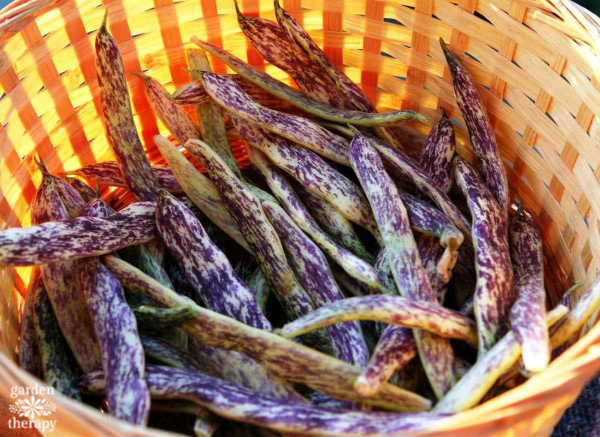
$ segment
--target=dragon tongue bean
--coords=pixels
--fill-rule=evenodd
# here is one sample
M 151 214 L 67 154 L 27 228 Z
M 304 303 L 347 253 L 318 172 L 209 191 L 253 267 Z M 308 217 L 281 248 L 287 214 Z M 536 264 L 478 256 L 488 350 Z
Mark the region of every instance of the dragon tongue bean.
M 394 183 L 385 170 L 381 159 L 377 151 L 366 138 L 358 134 L 351 141 L 350 156 L 351 164 L 369 200 L 386 249 L 387 259 L 399 292 L 410 299 L 429 302 L 436 302 L 429 279 L 423 267 L 411 229 L 407 211 L 399 192 Z M 449 390 L 453 382 L 452 362 L 454 357 L 449 341 L 426 332 L 413 331 L 423 366 L 436 396 L 440 398 Z
M 154 201 L 158 184 L 151 170 L 150 164 L 145 154 L 137 132 L 131 109 L 123 62 L 122 58 L 114 38 L 109 34 L 106 23 L 108 14 L 107 12 L 102 24 L 96 35 L 95 45 L 96 55 L 96 68 L 100 90 L 100 99 L 106 124 L 106 131 L 107 137 L 115 154 L 126 184 L 136 199 L 142 201 Z
M 511 326 L 515 336 L 521 345 L 524 364 L 527 370 L 536 372 L 545 369 L 550 359 L 549 334 L 544 318 L 546 310 L 545 305 L 545 292 L 543 272 L 543 254 L 542 239 L 539 230 L 531 218 L 521 211 L 511 219 L 509 227 L 514 276 L 514 284 L 517 298 L 510 311 Z
M 474 308 L 479 334 L 479 352 L 481 356 L 489 350 L 507 329 L 507 321 L 510 309 L 514 302 L 513 275 L 508 244 L 506 216 L 488 189 L 482 182 L 475 170 L 463 158 L 455 157 L 455 181 L 467 199 L 473 220 L 472 229 L 472 237 L 475 254 L 477 281 L 474 299 Z
M 509 202 L 508 184 L 506 174 L 496 141 L 494 131 L 491 125 L 482 99 L 476 84 L 467 70 L 450 51 L 445 42 L 440 37 L 440 42 L 452 77 L 456 99 L 467 125 L 472 146 L 486 185 L 498 203 L 505 216 L 507 213 Z
M 296 90 L 282 82 L 253 67 L 220 48 L 209 43 L 193 39 L 196 44 L 213 54 L 225 62 L 241 76 L 278 97 L 317 117 L 334 122 L 365 126 L 385 126 L 412 119 L 424 122 L 426 119 L 421 115 L 413 111 L 396 111 L 387 113 L 365 112 L 343 109 L 336 109 L 310 97 Z

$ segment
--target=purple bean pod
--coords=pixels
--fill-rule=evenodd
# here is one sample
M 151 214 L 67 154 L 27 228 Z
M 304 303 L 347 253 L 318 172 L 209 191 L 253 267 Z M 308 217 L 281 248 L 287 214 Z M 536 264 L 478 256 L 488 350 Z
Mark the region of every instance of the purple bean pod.
M 156 225 L 160 236 L 165 245 L 177 260 L 183 269 L 187 279 L 194 288 L 200 298 L 209 309 L 231 317 L 256 328 L 270 330 L 271 325 L 262 312 L 256 301 L 255 297 L 235 273 L 225 254 L 211 241 L 200 222 L 192 212 L 174 197 L 164 190 L 159 190 L 156 208 Z
M 441 37 L 440 42 L 451 74 L 457 103 L 462 113 L 468 129 L 472 147 L 482 173 L 484 182 L 498 203 L 505 216 L 506 216 L 509 204 L 509 198 L 508 185 L 506 173 L 495 138 L 494 130 L 489 120 L 485 106 L 477 86 L 467 69 L 462 64 L 452 53 Z
M 154 176 L 138 135 L 132 113 L 129 94 L 125 77 L 125 72 L 121 55 L 115 40 L 109 33 L 107 27 L 107 12 L 101 25 L 96 34 L 95 46 L 96 56 L 96 68 L 100 92 L 100 99 L 106 124 L 107 137 L 113 150 L 127 186 L 138 201 L 154 201 L 158 184 Z
M 385 245 L 387 258 L 399 292 L 404 296 L 414 301 L 436 302 L 429 279 L 423 267 L 411 229 L 407 211 L 397 187 L 387 173 L 377 151 L 364 136 L 356 135 L 351 142 L 350 155 L 352 166 L 369 200 Z M 413 333 L 423 366 L 436 396 L 440 398 L 449 390 L 454 380 L 452 370 L 453 352 L 448 340 L 425 332 L 414 330 Z
M 385 113 L 379 113 L 372 111 L 367 112 L 345 109 L 337 109 L 311 97 L 297 90 L 244 62 L 230 53 L 214 45 L 192 37 L 192 41 L 202 48 L 216 56 L 223 61 L 241 76 L 265 90 L 314 116 L 330 121 L 361 126 L 388 126 L 407 120 L 418 120 L 422 122 L 426 121 L 425 117 L 413 111 L 406 111 L 402 110 Z
M 41 378 L 43 374 L 42 365 L 39 354 L 36 338 L 34 323 L 34 305 L 35 297 L 41 290 L 45 290 L 39 270 L 36 270 L 30 283 L 27 292 L 22 313 L 19 342 L 18 361 L 20 367 L 36 377 Z
M 414 431 L 424 431 L 445 417 L 443 415 L 386 413 L 382 412 L 368 413 L 346 410 L 331 410 L 297 402 L 281 400 L 273 397 L 262 395 L 237 385 L 229 383 L 199 372 L 156 366 L 148 366 L 147 379 L 153 398 L 164 399 L 184 399 L 193 401 L 206 407 L 211 411 L 219 415 L 233 420 L 260 425 L 277 431 L 310 436 L 346 436 L 351 437 L 368 435 L 375 437 L 398 437 Z M 104 376 L 100 371 L 86 375 L 81 381 L 82 387 L 91 392 L 102 392 L 105 387 Z
M 286 177 L 258 150 L 252 148 L 251 159 L 252 163 L 261 171 L 270 189 L 293 220 L 320 248 L 327 255 L 355 280 L 368 287 L 377 290 L 381 289 L 376 272 L 367 262 L 351 253 L 336 242 L 335 235 L 333 238 L 322 230 L 313 218 L 307 207 L 303 203 Z M 363 246 L 357 238 L 358 243 Z M 310 208 L 314 213 L 314 208 Z
M 300 344 L 263 330 L 256 329 L 196 305 L 198 316 L 195 320 L 184 324 L 184 330 L 199 341 L 209 346 L 237 351 L 251 357 L 261 364 L 271 373 L 286 380 L 304 384 L 316 390 L 337 398 L 364 402 L 370 405 L 376 405 L 397 411 L 423 411 L 430 407 L 429 401 L 413 393 L 384 384 L 375 397 L 362 397 L 354 390 L 353 383 L 360 374 L 360 369 Z M 110 256 L 104 256 L 104 262 L 115 274 L 124 285 L 136 292 L 148 297 L 158 306 L 167 307 L 186 305 L 195 305 L 192 301 L 167 288 L 120 259 Z M 471 321 L 472 339 L 476 338 L 473 325 Z
M 392 325 L 387 325 L 377 343 L 370 360 L 366 367 L 356 381 L 354 386 L 358 392 L 366 396 L 372 396 L 378 392 L 382 384 L 388 381 L 392 375 L 402 368 L 417 355 L 417 348 L 412 331 L 409 329 Z
M 263 209 L 280 237 L 290 261 L 302 284 L 317 308 L 332 302 L 344 299 L 344 296 L 333 276 L 326 258 L 319 248 L 294 222 L 279 205 L 272 202 L 262 202 Z M 331 326 L 327 329 L 336 357 L 358 366 L 364 366 L 368 360 L 368 350 L 358 322 L 351 322 Z
M 235 117 L 231 117 L 234 125 L 242 137 L 253 146 L 268 156 L 272 162 L 286 172 L 309 190 L 324 198 L 337 207 L 346 218 L 370 230 L 374 235 L 378 235 L 374 219 L 366 198 L 358 186 L 332 167 L 324 160 L 312 151 L 296 146 L 281 136 L 270 133 L 256 125 Z
M 57 262 L 64 263 L 76 259 L 89 256 L 95 256 L 115 251 L 128 246 L 147 242 L 156 237 L 156 230 L 154 222 L 154 205 L 149 202 L 136 202 L 107 218 L 81 217 L 73 219 L 67 219 L 65 214 L 61 220 L 44 223 L 26 228 L 10 228 L 0 233 L 0 266 L 23 266 Z
M 95 163 L 67 173 L 82 176 L 100 185 L 124 187 L 126 186 L 123 176 L 116 161 L 104 161 L 106 162 Z M 160 187 L 166 189 L 173 194 L 182 194 L 183 190 L 181 186 L 174 177 L 170 168 L 161 166 L 153 166 L 151 169 Z
M 420 166 L 424 173 L 430 177 L 440 191 L 448 193 L 452 185 L 452 159 L 456 151 L 455 134 L 453 126 L 444 111 L 441 118 L 429 134 L 422 148 L 420 158 Z
M 348 145 L 345 139 L 328 131 L 309 119 L 302 117 L 277 111 L 261 106 L 250 98 L 236 83 L 225 77 L 208 72 L 200 72 L 201 80 L 206 90 L 217 103 L 230 112 L 244 119 L 257 124 L 263 128 L 283 136 L 336 162 L 348 165 Z
M 526 369 L 532 372 L 538 372 L 544 369 L 550 361 L 550 350 L 548 330 L 545 321 L 546 307 L 545 302 L 546 294 L 544 284 L 544 274 L 542 238 L 539 230 L 532 218 L 520 210 L 510 221 L 509 230 L 513 268 L 516 299 L 509 313 L 511 325 L 514 334 L 521 346 L 524 365 Z
M 513 287 L 513 275 L 508 244 L 506 215 L 503 209 L 499 206 L 494 197 L 483 183 L 476 171 L 464 160 L 458 156 L 454 158 L 456 183 L 467 199 L 473 220 L 472 227 L 472 237 L 475 255 L 477 283 L 474 298 L 474 308 L 479 334 L 479 353 L 482 357 L 502 336 L 507 330 L 509 313 L 515 299 Z
M 90 186 L 80 179 L 75 177 L 70 177 L 65 180 L 72 186 L 70 187 L 74 188 L 79 194 L 84 202 L 88 203 L 93 200 L 97 197 L 97 192 L 93 190 Z

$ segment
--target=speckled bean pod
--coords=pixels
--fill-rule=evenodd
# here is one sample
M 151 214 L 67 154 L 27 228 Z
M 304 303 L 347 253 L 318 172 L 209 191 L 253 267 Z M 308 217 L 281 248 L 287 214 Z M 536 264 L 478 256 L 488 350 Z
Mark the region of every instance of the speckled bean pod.
M 506 216 L 509 204 L 509 196 L 506 172 L 497 145 L 493 128 L 490 123 L 485 106 L 475 82 L 468 71 L 456 57 L 451 53 L 449 48 L 440 37 L 440 42 L 451 74 L 457 103 L 461 111 L 469 132 L 470 139 L 473 150 L 486 185 L 498 203 L 502 212 Z
M 281 168 L 308 189 L 324 198 L 337 207 L 346 218 L 368 229 L 374 234 L 378 235 L 374 219 L 366 198 L 358 186 L 332 167 L 325 161 L 312 151 L 296 146 L 280 136 L 267 132 L 260 127 L 235 117 L 231 117 L 234 125 L 242 137 L 254 147 L 266 154 L 274 164 Z
M 164 137 L 158 135 L 154 137 L 155 143 L 163 156 L 168 163 L 175 177 L 181 184 L 182 188 L 193 203 L 216 225 L 246 250 L 251 251 L 240 231 L 236 222 L 223 203 L 220 197 L 219 192 L 215 186 L 208 177 L 201 173 Z
M 195 313 L 192 307 L 188 306 L 183 306 L 171 308 L 162 308 L 146 305 L 142 305 L 133 309 L 138 325 L 146 329 L 159 330 L 177 327 L 186 322 L 191 320 L 195 317 Z
M 321 102 L 297 90 L 242 61 L 228 52 L 214 45 L 195 38 L 191 38 L 197 45 L 216 56 L 224 62 L 240 75 L 261 88 L 311 114 L 323 119 L 335 122 L 363 126 L 385 126 L 395 124 L 407 120 L 427 121 L 422 115 L 412 111 L 405 111 L 401 110 L 385 113 L 367 112 L 345 109 L 337 109 Z
M 280 237 L 285 250 L 289 255 L 290 262 L 305 289 L 309 294 L 317 308 L 338 300 L 344 299 L 344 295 L 333 277 L 326 258 L 319 248 L 294 222 L 279 205 L 271 202 L 262 202 L 263 209 Z M 363 337 L 359 322 L 350 322 L 331 326 L 327 330 L 332 343 L 335 356 L 342 360 L 358 366 L 364 366 L 368 360 L 368 349 Z
M 88 203 L 93 200 L 98 196 L 98 193 L 95 191 L 88 185 L 80 179 L 75 177 L 70 177 L 65 180 L 79 193 L 84 202 Z
M 433 303 L 408 299 L 399 296 L 379 295 L 366 296 L 349 298 L 326 305 L 303 317 L 283 326 L 280 331 L 280 335 L 287 337 L 294 337 L 336 323 L 352 320 L 372 320 L 400 326 L 414 328 L 430 332 L 446 338 L 455 338 L 463 340 L 472 346 L 477 345 L 477 335 L 475 323 L 466 317 L 453 310 L 445 308 Z
M 420 166 L 424 173 L 430 177 L 440 191 L 447 193 L 450 189 L 452 185 L 452 159 L 456 150 L 454 127 L 443 110 L 441 118 L 429 134 L 421 150 L 420 162 Z
M 430 406 L 429 401 L 413 393 L 385 384 L 381 388 L 376 396 L 369 398 L 361 397 L 353 388 L 354 381 L 360 374 L 360 369 L 297 343 L 265 331 L 250 327 L 227 317 L 203 308 L 196 306 L 199 315 L 195 320 L 184 325 L 186 331 L 206 345 L 238 351 L 256 360 L 272 373 L 287 380 L 305 384 L 328 395 L 342 399 L 355 400 L 396 410 L 413 411 L 427 410 Z M 170 307 L 190 304 L 195 305 L 190 300 L 163 286 L 130 265 L 115 257 L 105 256 L 103 261 L 117 276 L 125 286 L 149 297 L 159 306 Z
M 517 362 L 521 354 L 521 348 L 512 331 L 510 331 L 470 368 L 435 407 L 434 411 L 440 413 L 455 413 L 463 411 L 476 405 L 500 377 Z M 559 305 L 547 314 L 546 319 L 547 327 L 559 321 L 569 311 L 566 307 Z
M 208 72 L 200 72 L 201 80 L 206 90 L 217 103 L 230 112 L 246 120 L 257 124 L 265 129 L 281 135 L 338 163 L 348 165 L 348 144 L 345 139 L 330 132 L 309 119 L 273 110 L 262 106 L 252 100 L 236 83 L 225 77 Z
M 261 171 L 269 187 L 289 215 L 302 230 L 311 237 L 314 242 L 353 279 L 370 288 L 377 290 L 381 289 L 376 271 L 367 262 L 351 253 L 336 242 L 337 235 L 332 238 L 320 228 L 313 218 L 308 208 L 304 205 L 287 179 L 259 150 L 252 149 L 251 162 Z M 309 204 L 312 212 L 316 209 Z
M 132 204 L 121 211 L 106 218 L 85 217 L 49 222 L 26 228 L 11 228 L 0 233 L 0 266 L 25 266 L 69 260 L 108 253 L 128 246 L 147 242 L 156 236 L 156 229 L 154 223 L 154 205 L 149 202 L 138 202 Z
M 509 230 L 513 268 L 516 299 L 509 313 L 511 325 L 514 334 L 521 346 L 524 365 L 526 369 L 532 372 L 542 371 L 550 361 L 549 333 L 544 318 L 546 311 L 545 301 L 546 295 L 544 283 L 543 251 L 541 234 L 532 218 L 520 210 L 510 221 Z
M 107 12 L 101 26 L 97 31 L 95 43 L 96 59 L 96 68 L 100 92 L 100 99 L 106 124 L 107 138 L 113 150 L 127 186 L 138 201 L 154 201 L 158 184 L 151 170 L 150 164 L 144 152 L 133 118 L 123 63 L 120 52 L 114 39 L 109 33 L 107 27 Z
M 472 237 L 475 255 L 477 283 L 474 298 L 474 311 L 478 327 L 479 339 L 479 352 L 482 357 L 502 336 L 507 330 L 509 312 L 514 302 L 513 275 L 508 244 L 506 215 L 482 181 L 477 173 L 466 161 L 459 157 L 455 157 L 455 181 L 466 198 L 473 218 L 472 229 Z
M 386 413 L 367 413 L 348 410 L 331 410 L 297 402 L 283 401 L 267 396 L 261 395 L 237 385 L 231 384 L 202 373 L 157 366 L 149 366 L 147 370 L 147 380 L 153 397 L 165 399 L 186 399 L 199 403 L 218 415 L 238 421 L 252 423 L 279 431 L 310 436 L 341 436 L 355 437 L 367 435 L 375 437 L 401 437 L 412 431 L 426 430 L 445 416 L 417 413 L 408 414 Z M 100 392 L 105 388 L 104 375 L 99 371 L 85 376 L 80 383 L 87 391 Z
M 178 261 L 188 280 L 207 307 L 212 310 L 231 317 L 256 328 L 270 330 L 271 325 L 262 312 L 256 301 L 255 297 L 235 273 L 225 254 L 211 241 L 200 222 L 192 212 L 174 197 L 164 190 L 159 190 L 156 208 L 156 225 L 160 236 L 165 245 Z
M 28 288 L 22 312 L 19 342 L 18 359 L 19 366 L 34 376 L 41 378 L 43 374 L 42 365 L 39 354 L 36 338 L 34 323 L 34 303 L 36 294 L 45 289 L 38 269 L 34 273 Z
M 88 165 L 79 169 L 68 172 L 65 174 L 75 174 L 86 178 L 100 185 L 124 187 L 126 186 L 123 176 L 116 161 L 106 161 Z M 151 168 L 160 187 L 166 189 L 173 194 L 182 194 L 183 190 L 180 184 L 174 177 L 172 171 L 168 167 L 158 166 L 152 166 Z
M 415 301 L 436 302 L 428 276 L 422 265 L 414 237 L 411 231 L 407 210 L 396 186 L 385 170 L 383 163 L 377 151 L 364 136 L 356 135 L 351 142 L 350 159 L 354 170 L 369 200 L 385 246 L 387 257 L 397 288 L 401 295 Z M 454 356 L 449 340 L 424 332 L 414 330 L 413 333 L 423 366 L 436 396 L 440 398 L 449 390 L 453 382 L 452 363 Z

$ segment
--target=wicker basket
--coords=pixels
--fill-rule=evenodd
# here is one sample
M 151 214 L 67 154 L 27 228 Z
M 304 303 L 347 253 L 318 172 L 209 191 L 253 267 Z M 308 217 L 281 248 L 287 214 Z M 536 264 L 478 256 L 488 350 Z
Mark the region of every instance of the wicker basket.
M 347 73 L 383 111 L 398 107 L 419 110 L 435 122 L 437 108 L 444 107 L 456 121 L 460 154 L 472 157 L 437 38 L 443 37 L 466 63 L 481 84 L 505 160 L 512 192 L 537 218 L 546 240 L 547 285 L 551 303 L 574 281 L 589 283 L 597 274 L 600 261 L 600 26 L 597 18 L 567 0 L 458 0 L 458 5 L 449 0 L 284 0 L 282 5 L 297 18 L 337 64 L 343 64 Z M 130 0 L 34 0 L 14 2 L 0 13 L 0 163 L 0 227 L 29 226 L 29 206 L 41 177 L 32 162 L 34 152 L 44 157 L 52 173 L 113 158 L 104 135 L 94 60 L 93 41 L 105 8 L 109 10 L 109 29 L 119 43 L 127 72 L 145 70 L 172 90 L 189 80 L 183 51 L 192 35 L 214 42 L 287 82 L 287 75 L 265 63 L 246 41 L 237 24 L 232 0 Z M 426 434 L 438 436 L 548 435 L 587 381 L 600 370 L 600 323 L 542 372 L 523 385 L 468 412 L 454 415 Z M 11 387 L 40 383 L 14 364 L 23 296 L 32 269 L 0 270 L 0 398 L 9 399 Z M 162 432 L 137 429 L 59 396 L 53 396 L 57 435 L 169 435 Z M 150 110 L 139 80 L 130 74 L 129 81 L 138 126 L 152 161 L 160 156 L 151 142 L 153 134 L 166 131 Z M 240 0 L 244 12 L 274 19 L 272 0 Z M 225 72 L 225 65 L 216 62 L 216 71 Z

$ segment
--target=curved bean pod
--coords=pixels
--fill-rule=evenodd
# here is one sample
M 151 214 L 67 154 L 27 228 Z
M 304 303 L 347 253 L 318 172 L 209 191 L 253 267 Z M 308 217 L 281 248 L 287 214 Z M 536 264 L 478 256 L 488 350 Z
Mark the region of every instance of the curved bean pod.
M 472 146 L 486 185 L 498 203 L 505 216 L 509 206 L 509 198 L 507 176 L 496 141 L 493 128 L 490 123 L 485 106 L 476 84 L 466 68 L 461 63 L 450 51 L 441 37 L 440 42 L 451 74 L 457 103 L 462 113 L 467 126 Z
M 439 190 L 447 193 L 450 189 L 452 185 L 452 159 L 456 150 L 455 135 L 453 126 L 444 110 L 440 119 L 436 125 L 431 131 L 422 147 L 420 159 L 420 166 L 424 173 L 428 175 L 436 185 Z
M 550 361 L 550 350 L 548 330 L 544 318 L 546 312 L 544 278 L 542 237 L 533 219 L 521 211 L 511 219 L 509 227 L 516 299 L 509 313 L 511 325 L 514 334 L 521 346 L 524 365 L 527 370 L 534 372 L 542 371 Z
M 193 213 L 174 197 L 164 190 L 159 190 L 156 208 L 156 225 L 160 236 L 165 245 L 178 261 L 190 283 L 194 288 L 201 299 L 209 309 L 226 315 L 256 328 L 270 330 L 271 325 L 262 312 L 256 301 L 254 296 L 237 276 L 227 258 L 221 251 L 210 239 L 199 221 Z
M 360 374 L 360 369 L 317 351 L 263 330 L 253 328 L 209 310 L 196 306 L 199 315 L 195 320 L 184 325 L 184 329 L 206 345 L 239 351 L 255 359 L 273 374 L 287 380 L 305 384 L 328 395 L 342 399 L 355 400 L 396 410 L 413 411 L 423 411 L 429 408 L 430 402 L 422 397 L 387 384 L 383 385 L 376 396 L 369 398 L 360 396 L 353 388 L 354 381 Z M 127 287 L 150 298 L 159 306 L 170 307 L 189 304 L 194 305 L 190 300 L 165 287 L 133 267 L 115 257 L 105 256 L 103 261 Z M 477 337 L 473 331 L 473 338 Z
M 231 384 L 198 372 L 149 365 L 147 378 L 153 397 L 167 399 L 186 399 L 199 403 L 218 415 L 238 421 L 251 423 L 267 427 L 278 431 L 311 436 L 343 436 L 354 437 L 369 435 L 375 437 L 401 437 L 412 431 L 426 430 L 445 416 L 441 415 L 420 414 L 368 413 L 346 410 L 330 410 L 296 402 L 284 401 L 268 396 L 261 395 L 237 385 Z M 85 376 L 80 383 L 87 390 L 100 393 L 104 387 L 104 376 L 98 371 Z
M 106 124 L 107 137 L 116 157 L 127 186 L 138 201 L 154 201 L 158 184 L 151 170 L 150 164 L 145 154 L 137 132 L 131 109 L 130 98 L 125 77 L 125 72 L 121 55 L 115 40 L 109 33 L 107 27 L 107 12 L 101 25 L 96 34 L 95 46 L 96 56 L 96 68 L 100 92 L 100 99 Z
M 286 338 L 293 337 L 336 323 L 352 320 L 372 320 L 405 327 L 414 328 L 430 332 L 446 338 L 455 338 L 463 340 L 473 347 L 477 344 L 477 334 L 474 322 L 455 311 L 445 308 L 433 303 L 411 300 L 399 296 L 377 295 L 352 297 L 326 305 L 303 317 L 285 325 L 280 329 L 280 334 Z
M 387 257 L 398 291 L 409 299 L 428 302 L 436 302 L 428 277 L 421 262 L 415 240 L 411 230 L 407 211 L 396 185 L 389 176 L 377 151 L 364 136 L 356 135 L 351 142 L 350 155 L 351 164 L 369 200 L 385 245 Z M 437 336 L 415 330 L 413 332 L 423 366 L 436 396 L 440 399 L 453 383 L 452 363 L 454 355 L 449 341 Z
M 507 318 L 514 301 L 513 276 L 507 237 L 507 227 L 506 216 L 488 189 L 483 183 L 474 169 L 465 161 L 461 158 L 455 156 L 455 179 L 458 186 L 466 198 L 473 218 L 472 229 L 472 236 L 475 253 L 477 282 L 474 298 L 474 308 L 479 334 L 479 353 L 482 357 L 507 330 Z

